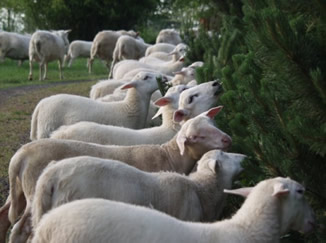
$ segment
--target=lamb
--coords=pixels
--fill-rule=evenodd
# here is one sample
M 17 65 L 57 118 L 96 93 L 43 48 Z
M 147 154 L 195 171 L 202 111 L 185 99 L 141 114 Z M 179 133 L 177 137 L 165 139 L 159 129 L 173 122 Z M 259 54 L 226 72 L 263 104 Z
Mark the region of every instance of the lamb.
M 148 128 L 137 130 L 122 127 L 103 125 L 91 122 L 80 122 L 67 126 L 62 126 L 51 134 L 50 138 L 75 140 L 106 145 L 112 144 L 113 145 L 125 145 L 148 144 L 162 144 L 173 138 L 176 133 L 180 129 L 179 125 L 173 122 L 173 112 L 177 109 L 179 97 L 181 92 L 188 88 L 184 85 L 171 87 L 164 96 L 156 101 L 155 105 L 161 106 L 158 115 L 162 114 L 163 118 L 163 122 L 161 126 Z
M 112 76 L 112 71 L 114 66 L 117 61 L 120 61 L 126 59 L 135 59 L 137 60 L 144 56 L 146 49 L 151 45 L 139 40 L 138 40 L 129 36 L 123 36 L 119 37 L 116 43 L 113 53 L 112 61 L 109 76 L 110 79 Z
M 68 63 L 67 66 L 70 67 L 72 63 L 76 58 L 80 57 L 84 57 L 89 58 L 90 56 L 90 52 L 92 43 L 93 42 L 89 41 L 76 40 L 70 43 L 67 55 L 65 56 L 64 63 Z M 87 63 L 89 62 L 88 60 Z
M 106 61 L 106 64 L 109 69 L 109 63 L 112 59 L 113 52 L 117 41 L 120 36 L 124 35 L 128 35 L 135 38 L 139 35 L 137 33 L 133 31 L 123 31 L 125 30 L 117 31 L 113 31 L 107 30 L 109 31 L 102 31 L 100 32 L 95 36 L 91 47 L 89 63 L 88 62 L 89 72 L 90 74 L 92 70 L 92 64 L 96 56 L 102 60 Z
M 74 95 L 62 94 L 54 95 L 41 100 L 36 107 L 32 115 L 30 140 L 32 140 L 49 137 L 51 132 L 63 125 L 67 125 L 82 121 L 91 121 L 106 124 L 121 126 L 138 129 L 144 127 L 146 120 L 151 95 L 158 87 L 156 76 L 151 73 L 147 73 L 140 73 L 130 82 L 124 85 L 121 89 L 129 89 L 126 97 L 123 101 L 117 102 L 100 102 L 84 97 Z
M 226 153 L 219 150 L 213 150 L 206 153 L 198 162 L 198 167 L 197 171 L 187 176 L 171 172 L 163 172 L 151 173 L 142 171 L 119 161 L 109 160 L 86 156 L 76 157 L 62 160 L 46 168 L 38 180 L 32 205 L 32 216 L 33 228 L 35 228 L 43 215 L 51 209 L 74 200 L 85 198 L 101 198 L 124 202 L 151 207 L 180 219 L 190 221 L 200 221 L 207 222 L 216 220 L 222 210 L 225 199 L 225 194 L 223 194 L 223 189 L 231 189 L 232 181 L 242 170 L 240 163 L 246 157 L 241 154 Z M 119 185 L 118 191 L 115 185 Z M 74 171 L 73 175 L 70 171 Z
M 121 61 L 115 65 L 112 72 L 113 72 L 113 78 L 116 79 L 120 79 L 128 72 L 134 69 L 144 68 L 148 69 L 162 73 L 166 75 L 173 75 L 174 72 L 179 71 L 184 67 L 184 57 L 182 57 L 176 61 L 172 61 L 164 63 L 156 64 L 152 63 L 151 65 L 134 60 L 125 60 Z
M 306 233 L 311 231 L 315 223 L 313 212 L 308 203 L 304 200 L 303 193 L 304 187 L 292 179 L 279 177 L 262 181 L 252 188 L 247 198 L 242 206 L 232 218 L 214 223 L 203 223 L 185 222 L 155 210 L 139 206 L 101 199 L 88 199 L 78 200 L 61 206 L 44 215 L 35 231 L 35 236 L 31 243 L 77 242 L 81 243 L 92 242 L 102 243 L 107 242 L 135 243 L 146 242 L 158 243 L 173 242 L 205 242 L 214 243 L 221 242 L 245 243 L 280 242 L 280 237 L 290 230 L 300 231 Z M 246 196 L 240 189 L 232 192 Z
M 18 60 L 21 62 L 20 63 L 29 58 L 28 50 L 31 37 L 31 36 L 27 35 L 23 35 L 16 33 L 1 31 L 0 34 L 0 60 L 4 60 L 7 57 L 14 60 Z
M 169 53 L 165 54 L 167 56 L 171 57 L 168 61 L 169 62 L 177 62 L 180 58 L 185 56 L 186 54 L 187 48 L 188 48 L 186 44 L 180 43 Z M 168 62 L 166 61 L 161 59 L 157 58 L 152 55 L 150 55 L 144 57 L 139 60 L 140 62 L 152 65 L 160 65 L 160 64 L 164 65 Z M 162 54 L 163 55 L 161 52 L 160 56 L 162 59 Z M 167 59 L 165 58 L 164 58 L 163 59 Z
M 145 53 L 145 56 L 148 56 L 156 52 L 160 52 L 169 53 L 173 51 L 173 50 L 176 46 L 176 45 L 165 43 L 158 43 L 153 45 L 149 47 L 148 47 Z
M 225 150 L 229 148 L 232 140 L 229 136 L 214 126 L 214 117 L 221 111 L 222 107 L 215 107 L 184 123 L 179 132 L 169 141 L 161 145 L 107 146 L 70 140 L 42 139 L 26 144 L 19 149 L 11 159 L 8 170 L 10 187 L 10 193 L 5 205 L 0 210 L 0 215 L 2 215 L 1 230 L 0 235 L 4 237 L 9 226 L 8 219 L 13 224 L 25 207 L 25 211 L 15 227 L 17 234 L 23 237 L 24 233 L 29 231 L 29 223 L 31 204 L 35 190 L 36 181 L 43 170 L 51 161 L 67 158 L 85 155 L 102 158 L 108 158 L 122 161 L 139 169 L 150 172 L 155 172 L 163 170 L 172 171 L 188 174 L 193 168 L 197 160 L 199 160 L 203 154 L 213 149 L 220 149 Z
M 58 60 L 59 74 L 60 79 L 63 80 L 62 69 L 62 64 L 64 60 L 64 56 L 66 53 L 69 45 L 68 34 L 71 30 L 61 30 L 57 31 L 51 31 L 53 32 L 45 31 L 36 31 L 32 36 L 29 45 L 29 62 L 30 70 L 28 78 L 29 80 L 33 80 L 32 66 L 33 61 L 39 62 L 39 80 L 43 80 L 47 78 L 47 71 L 48 63 L 52 61 Z M 44 77 L 42 75 L 44 69 Z
M 216 104 L 222 89 L 221 85 L 218 80 L 216 81 L 212 81 L 201 84 L 188 89 L 180 95 L 179 102 L 178 110 L 174 114 L 174 121 L 182 123 L 190 117 L 193 117 L 201 113 L 204 108 L 205 111 Z
M 168 43 L 176 45 L 182 42 L 180 35 L 176 30 L 172 29 L 164 29 L 160 31 L 156 39 L 156 43 Z

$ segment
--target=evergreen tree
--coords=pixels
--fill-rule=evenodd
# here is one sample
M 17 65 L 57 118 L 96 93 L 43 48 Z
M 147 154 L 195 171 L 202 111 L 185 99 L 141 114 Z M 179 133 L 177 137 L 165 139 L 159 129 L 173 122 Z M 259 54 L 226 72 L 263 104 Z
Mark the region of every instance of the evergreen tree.
M 243 185 L 252 185 L 265 178 L 280 176 L 288 176 L 306 185 L 306 194 L 320 221 L 325 224 L 326 186 L 325 174 L 326 170 L 326 57 L 326 25 L 325 12 L 326 6 L 323 1 L 283 0 L 262 0 L 258 1 L 248 0 L 239 1 L 229 0 L 220 5 L 215 1 L 217 10 L 223 21 L 220 31 L 221 38 L 212 38 L 214 44 L 204 38 L 190 41 L 191 53 L 202 53 L 201 57 L 206 63 L 197 74 L 200 81 L 207 81 L 213 78 L 220 78 L 223 82 L 224 93 L 219 102 L 225 106 L 224 117 L 219 117 L 217 122 L 221 128 L 233 136 L 233 152 L 241 152 L 249 155 L 244 174 L 241 181 Z M 306 238 L 297 233 L 292 233 L 283 238 L 281 242 L 326 242 L 325 232 L 318 230 L 315 234 Z M 195 55 L 190 57 L 191 61 L 197 61 L 192 57 L 199 57 Z

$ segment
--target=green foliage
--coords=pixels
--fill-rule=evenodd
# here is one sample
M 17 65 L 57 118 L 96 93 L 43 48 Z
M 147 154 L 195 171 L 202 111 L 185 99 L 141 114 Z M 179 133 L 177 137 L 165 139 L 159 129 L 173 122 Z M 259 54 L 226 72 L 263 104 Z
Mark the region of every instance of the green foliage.
M 233 151 L 248 154 L 251 161 L 245 163 L 245 172 L 240 181 L 244 185 L 249 185 L 265 178 L 280 176 L 289 176 L 294 179 L 305 184 L 308 198 L 316 212 L 320 221 L 326 222 L 326 212 L 324 206 L 326 202 L 326 182 L 324 175 L 326 168 L 325 160 L 326 152 L 326 105 L 325 101 L 326 51 L 325 44 L 326 31 L 325 4 L 321 1 L 310 1 L 264 0 L 260 1 L 244 0 L 243 2 L 230 0 L 217 3 L 217 9 L 222 17 L 221 38 L 215 40 L 214 44 L 202 36 L 189 42 L 191 49 L 190 61 L 196 61 L 200 56 L 206 65 L 197 71 L 198 80 L 206 82 L 213 77 L 219 77 L 223 82 L 224 93 L 219 100 L 225 107 L 223 116 L 219 117 L 217 121 L 221 128 L 233 136 Z M 281 242 L 321 242 L 325 237 L 325 233 L 320 230 L 315 234 L 309 237 L 304 237 L 297 233 L 290 233 L 283 238 Z

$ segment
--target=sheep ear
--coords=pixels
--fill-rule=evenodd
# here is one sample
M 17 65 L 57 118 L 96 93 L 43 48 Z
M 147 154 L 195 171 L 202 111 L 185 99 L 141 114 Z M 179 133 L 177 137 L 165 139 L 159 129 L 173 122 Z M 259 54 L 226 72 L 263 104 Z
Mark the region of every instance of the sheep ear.
M 250 193 L 252 191 L 253 187 L 246 187 L 237 189 L 230 190 L 224 189 L 224 193 L 228 194 L 239 195 L 243 197 L 247 197 Z
M 168 53 L 168 57 L 169 56 L 173 55 L 177 53 L 176 51 L 171 51 L 173 52 Z
M 187 140 L 187 139 L 184 135 L 180 135 L 180 131 L 177 136 L 177 137 L 176 141 L 180 151 L 180 154 L 183 155 L 185 150 L 185 144 Z
M 182 110 L 178 110 L 174 112 L 173 117 L 174 122 L 180 122 L 185 119 L 185 118 L 188 114 L 189 113 L 185 110 L 184 110 L 180 109 Z
M 130 82 L 126 84 L 121 86 L 120 89 L 122 90 L 126 89 L 133 88 L 137 85 L 136 84 L 135 82 Z
M 214 119 L 217 114 L 223 109 L 223 106 L 220 106 L 212 108 L 205 113 L 205 115 L 212 119 Z
M 163 113 L 161 108 L 159 108 L 155 115 L 151 118 L 152 120 L 156 118 L 162 114 Z
M 184 62 L 185 61 L 185 57 L 183 56 L 181 57 L 180 57 L 178 61 L 180 62 Z
M 176 71 L 178 72 L 173 72 L 174 75 L 181 74 L 181 75 L 185 75 L 185 71 Z
M 73 30 L 70 29 L 69 30 L 65 30 L 65 33 L 69 33 Z
M 215 173 L 219 170 L 220 166 L 218 161 L 217 160 L 213 160 L 213 159 L 208 162 L 208 167 Z
M 171 103 L 172 99 L 169 97 L 162 97 L 158 99 L 153 103 L 157 106 L 164 106 L 170 103 Z
M 273 192 L 272 196 L 279 197 L 284 195 L 288 195 L 289 193 L 289 189 L 284 188 L 284 184 L 283 184 L 279 182 L 280 183 L 276 183 L 273 187 Z

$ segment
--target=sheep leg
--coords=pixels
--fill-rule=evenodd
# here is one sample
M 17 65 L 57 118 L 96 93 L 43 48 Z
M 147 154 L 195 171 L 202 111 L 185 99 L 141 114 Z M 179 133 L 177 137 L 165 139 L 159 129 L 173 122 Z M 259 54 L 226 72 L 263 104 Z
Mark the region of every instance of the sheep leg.
M 88 69 L 89 73 L 92 73 L 92 66 L 94 59 L 92 58 L 90 58 L 88 62 Z
M 32 230 L 31 227 L 31 207 L 28 205 L 26 208 L 24 213 L 20 220 L 15 224 L 11 232 L 9 240 L 9 243 L 22 243 L 27 241 L 30 235 Z
M 87 58 L 86 67 L 89 68 L 89 60 L 91 59 Z
M 34 79 L 32 77 L 32 71 L 33 67 L 32 60 L 29 60 L 29 66 L 30 70 L 28 78 L 30 80 Z
M 60 59 L 58 62 L 59 74 L 60 80 L 64 79 L 63 78 L 62 69 L 62 62 Z
M 44 73 L 43 80 L 46 80 L 47 78 L 48 64 L 46 61 L 43 66 L 44 68 Z
M 8 218 L 8 214 L 10 206 L 10 201 L 7 200 L 7 201 L 4 206 L 0 208 L 0 243 L 4 243 L 6 242 L 6 238 L 7 232 L 11 224 Z
M 42 81 L 43 80 L 42 77 L 42 71 L 44 64 L 45 63 L 41 62 L 39 64 L 39 80 Z
M 68 64 L 68 67 L 71 67 L 73 60 L 74 62 L 74 57 L 71 57 Z
M 111 64 L 110 70 L 109 74 L 108 79 L 111 79 L 113 76 L 113 68 L 116 62 L 116 60 L 113 60 Z

